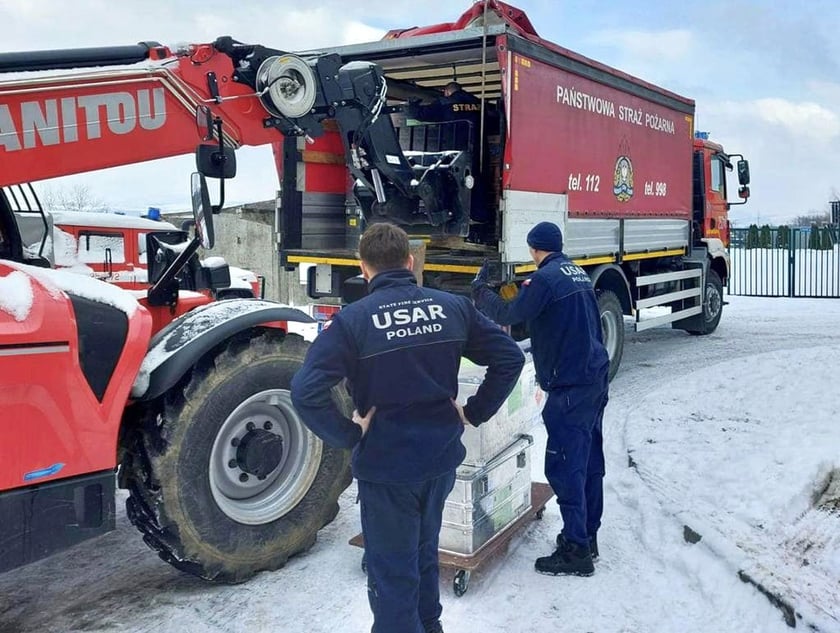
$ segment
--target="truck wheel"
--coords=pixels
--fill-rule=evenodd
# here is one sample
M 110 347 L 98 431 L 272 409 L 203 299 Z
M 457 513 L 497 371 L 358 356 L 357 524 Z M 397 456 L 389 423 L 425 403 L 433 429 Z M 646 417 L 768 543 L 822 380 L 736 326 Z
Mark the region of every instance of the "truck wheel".
M 600 291 L 598 299 L 604 343 L 610 358 L 609 380 L 611 381 L 618 371 L 623 353 L 624 337 L 624 327 L 623 314 L 620 301 L 615 293 L 611 291 Z
M 291 405 L 289 387 L 292 377 L 302 363 L 308 344 L 298 335 L 263 334 L 251 339 L 231 342 L 217 354 L 196 366 L 188 377 L 154 403 L 137 412 L 139 419 L 131 426 L 121 472 L 122 484 L 128 488 L 127 515 L 144 535 L 144 541 L 175 567 L 205 579 L 232 583 L 244 581 L 258 571 L 278 569 L 292 556 L 313 546 L 318 530 L 336 517 L 338 496 L 351 483 L 349 451 L 329 448 L 305 427 Z M 344 389 L 335 388 L 333 397 L 348 416 L 353 408 Z
M 722 316 L 723 306 L 723 285 L 719 275 L 716 271 L 709 269 L 706 278 L 702 317 L 703 315 L 702 325 L 700 329 L 689 331 L 693 335 L 706 335 L 714 332 L 718 326 Z

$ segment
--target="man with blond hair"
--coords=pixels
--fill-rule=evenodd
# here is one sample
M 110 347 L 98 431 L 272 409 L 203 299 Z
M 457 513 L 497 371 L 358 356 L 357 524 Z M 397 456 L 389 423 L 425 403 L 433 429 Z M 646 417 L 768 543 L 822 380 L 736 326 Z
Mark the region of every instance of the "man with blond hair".
M 374 619 L 372 633 L 442 633 L 439 587 L 438 542 L 444 503 L 454 484 L 456 469 L 466 455 L 460 439 L 465 425 L 479 426 L 494 414 L 514 388 L 524 363 L 524 354 L 510 336 L 478 312 L 468 298 L 417 286 L 406 232 L 392 224 L 380 223 L 368 227 L 358 245 L 363 276 L 368 282 L 368 295 L 342 309 L 314 342 L 292 384 L 292 401 L 304 422 L 329 445 L 353 449 L 352 471 L 357 480 L 368 578 L 368 596 Z M 459 368 L 462 356 L 488 369 L 483 383 L 463 407 L 456 403 Z M 342 415 L 331 396 L 332 387 L 347 378 L 355 409 L 351 419 Z

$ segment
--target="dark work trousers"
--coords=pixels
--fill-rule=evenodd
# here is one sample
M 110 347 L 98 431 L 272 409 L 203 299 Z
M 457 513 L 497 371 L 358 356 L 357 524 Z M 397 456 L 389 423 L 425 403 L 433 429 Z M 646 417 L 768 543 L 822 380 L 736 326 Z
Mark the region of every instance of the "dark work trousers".
M 374 619 L 372 633 L 422 633 L 439 619 L 442 611 L 439 592 L 438 546 L 444 502 L 454 486 L 455 470 L 444 475 L 424 482 L 405 484 L 388 484 L 358 481 L 358 486 L 368 579 L 368 596 Z
M 603 413 L 608 400 L 608 381 L 599 384 L 560 388 L 549 393 L 542 415 L 547 429 L 547 442 L 545 460 L 545 475 L 556 496 L 563 521 L 562 532 L 567 541 L 588 547 L 590 538 L 595 536 L 600 525 L 603 511 L 603 479 L 605 472 L 602 432 Z

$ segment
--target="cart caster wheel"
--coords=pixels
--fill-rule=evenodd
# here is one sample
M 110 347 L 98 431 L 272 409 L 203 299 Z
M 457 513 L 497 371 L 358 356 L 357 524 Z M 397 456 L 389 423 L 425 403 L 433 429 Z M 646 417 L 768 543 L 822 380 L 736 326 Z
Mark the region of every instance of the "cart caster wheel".
M 361 558 L 360 566 L 363 573 L 367 575 L 367 571 L 366 556 L 364 553 Z
M 541 508 L 543 509 L 540 509 L 536 512 L 535 517 L 537 520 L 541 520 L 544 516 L 545 508 Z
M 469 582 L 471 573 L 469 570 L 462 570 L 457 571 L 454 577 L 453 584 L 453 589 L 456 596 L 461 597 L 466 593 L 469 586 Z

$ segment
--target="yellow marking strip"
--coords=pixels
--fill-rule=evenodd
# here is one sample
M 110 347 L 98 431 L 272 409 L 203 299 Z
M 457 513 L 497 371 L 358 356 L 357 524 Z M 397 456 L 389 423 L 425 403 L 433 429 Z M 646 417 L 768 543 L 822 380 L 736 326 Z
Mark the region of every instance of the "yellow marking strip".
M 572 261 L 579 266 L 586 266 L 602 264 L 615 262 L 615 256 L 601 256 L 603 257 L 599 257 L 576 259 Z
M 534 264 L 523 264 L 525 265 L 515 266 L 514 269 L 515 274 L 531 272 L 535 270 L 538 267 Z
M 351 259 L 291 255 L 286 260 L 291 263 L 330 264 L 340 266 L 348 266 L 359 267 L 359 260 Z M 433 272 L 476 273 L 480 270 L 480 266 L 449 264 L 439 264 L 427 263 L 424 269 Z M 674 249 L 644 253 L 627 254 L 622 258 L 626 261 L 631 261 L 684 254 L 684 249 Z M 615 258 L 611 256 L 575 259 L 574 263 L 582 267 L 614 262 Z M 524 264 L 514 267 L 515 274 L 533 272 L 537 268 L 535 264 Z
M 298 263 L 327 264 L 343 266 L 359 266 L 359 260 L 352 259 L 330 258 L 303 256 L 289 256 L 287 259 L 288 262 Z
M 294 263 L 327 264 L 342 266 L 348 266 L 359 267 L 359 260 L 336 258 L 324 258 L 320 257 L 291 255 L 287 258 L 287 262 Z M 480 270 L 480 266 L 461 265 L 449 264 L 435 264 L 427 263 L 423 269 L 435 272 L 447 272 L 476 273 Z
M 455 265 L 445 264 L 426 264 L 423 269 L 436 272 L 453 272 L 476 273 L 480 270 L 480 266 Z
M 623 261 L 630 261 L 653 258 L 677 255 L 683 255 L 686 251 L 683 249 L 674 249 L 670 250 L 666 250 L 643 253 L 628 254 L 623 256 Z

